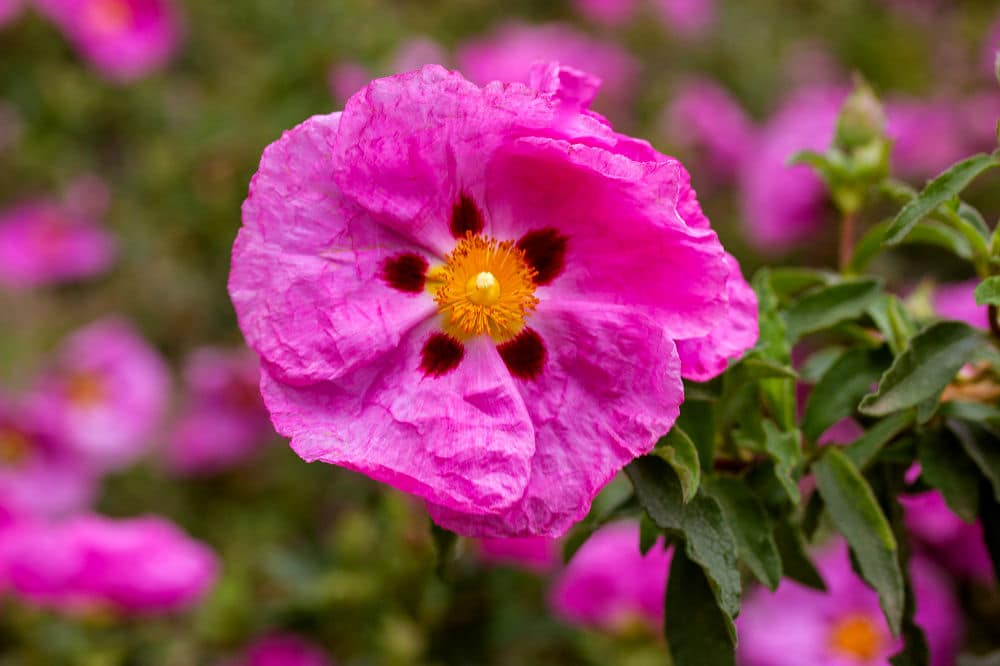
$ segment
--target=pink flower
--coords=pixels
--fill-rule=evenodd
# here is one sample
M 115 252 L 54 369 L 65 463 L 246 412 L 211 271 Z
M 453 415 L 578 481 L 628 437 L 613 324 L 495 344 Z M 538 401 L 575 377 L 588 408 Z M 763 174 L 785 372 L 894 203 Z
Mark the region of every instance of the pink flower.
M 825 151 L 833 139 L 837 116 L 846 94 L 837 89 L 820 88 L 800 91 L 784 104 L 761 132 L 754 155 L 744 162 L 742 178 L 742 206 L 748 240 L 759 249 L 765 251 L 782 251 L 804 241 L 816 233 L 822 224 L 827 204 L 826 188 L 811 167 L 804 165 L 788 166 L 787 160 L 797 152 L 805 149 Z
M 458 68 L 473 81 L 482 85 L 494 81 L 527 83 L 532 65 L 539 61 L 555 61 L 595 75 L 603 83 L 600 101 L 610 109 L 620 113 L 630 106 L 638 80 L 638 63 L 631 55 L 613 43 L 600 41 L 563 24 L 530 25 L 519 23 L 505 23 L 488 36 L 466 44 L 457 53 Z
M 592 22 L 614 27 L 620 26 L 628 22 L 635 15 L 637 7 L 637 0 L 574 0 L 573 4 L 577 12 Z
M 0 0 L 0 28 L 11 22 L 20 14 L 23 4 L 23 0 Z
M 889 657 L 901 648 L 901 641 L 892 638 L 879 605 L 877 594 L 852 572 L 845 544 L 839 542 L 818 556 L 817 563 L 828 589 L 826 593 L 807 588 L 787 579 L 783 580 L 775 593 L 759 587 L 745 599 L 737 623 L 739 635 L 739 655 L 743 666 L 889 666 Z M 959 647 L 961 611 L 945 578 L 931 564 L 914 557 L 910 567 L 915 590 L 916 622 L 924 629 L 930 648 L 932 666 L 948 666 L 953 664 Z
M 699 37 L 708 31 L 715 19 L 715 0 L 654 0 L 654 7 L 658 12 L 664 27 L 670 31 L 685 37 Z
M 409 71 L 430 64 L 446 64 L 449 59 L 447 52 L 439 43 L 432 39 L 424 37 L 416 37 L 404 41 L 397 49 L 390 63 L 389 69 L 394 72 Z M 366 81 L 350 92 L 356 91 L 367 83 Z
M 51 200 L 25 201 L 0 213 L 0 287 L 23 289 L 87 278 L 102 273 L 110 267 L 116 251 L 114 238 L 98 224 L 95 218 L 103 214 L 103 208 L 91 215 L 95 210 L 82 210 Z
M 194 351 L 186 360 L 184 370 L 186 401 L 172 433 L 166 455 L 169 466 L 179 473 L 211 473 L 236 465 L 257 451 L 273 432 L 259 392 L 259 363 L 255 356 L 246 349 L 232 350 L 203 348 Z
M 933 307 L 936 314 L 946 318 L 962 321 L 968 324 L 985 330 L 989 329 L 988 306 L 980 306 L 975 303 L 974 293 L 975 287 L 980 283 L 977 279 L 962 282 L 942 284 L 935 287 L 932 298 Z
M 160 357 L 127 322 L 113 318 L 94 323 L 70 336 L 55 354 L 51 365 L 40 379 L 35 396 L 38 408 L 46 412 L 54 429 L 94 468 L 102 470 L 119 468 L 132 462 L 147 450 L 163 413 L 169 390 L 168 370 Z
M 262 391 L 274 423 L 301 457 L 345 466 L 425 499 L 440 525 L 471 536 L 559 536 L 586 513 L 593 497 L 625 463 L 649 450 L 675 420 L 682 397 L 681 364 L 673 341 L 702 337 L 731 324 L 726 285 L 734 270 L 700 210 L 682 165 L 638 141 L 614 133 L 605 121 L 580 106 L 593 94 L 592 80 L 572 70 L 548 67 L 535 78 L 536 88 L 495 83 L 482 89 L 439 67 L 429 68 L 378 80 L 348 102 L 345 112 L 308 120 L 266 149 L 243 210 L 243 225 L 234 247 L 230 291 L 244 335 L 262 360 Z
M 892 163 L 894 172 L 908 178 L 925 179 L 932 177 L 954 162 L 965 156 L 967 146 L 961 119 L 951 104 L 918 100 L 891 100 L 885 105 L 888 122 L 887 133 L 893 141 Z
M 993 578 L 992 562 L 985 546 L 981 524 L 977 522 L 971 525 L 964 522 L 948 507 L 940 493 L 935 490 L 912 495 L 903 495 L 899 499 L 905 510 L 904 516 L 907 529 L 918 545 L 949 570 L 958 575 L 982 581 L 987 581 Z
M 664 600 L 670 556 L 661 543 L 656 544 L 644 557 L 639 550 L 639 527 L 633 523 L 613 523 L 599 530 L 587 540 L 571 560 L 550 591 L 550 604 L 556 614 L 567 622 L 614 631 L 626 628 L 638 620 L 655 630 L 662 623 Z
M 176 50 L 180 35 L 179 19 L 176 8 L 171 0 L 34 0 L 39 10 L 57 25 L 80 52 L 88 60 L 108 79 L 123 83 L 134 81 L 163 66 Z
M 483 560 L 491 563 L 519 565 L 538 572 L 548 571 L 556 567 L 559 562 L 559 549 L 557 540 L 542 537 L 523 537 L 519 538 L 485 538 L 478 541 L 479 552 Z
M 364 65 L 354 62 L 340 62 L 331 67 L 328 76 L 328 84 L 331 96 L 342 103 L 347 101 L 354 93 L 365 86 L 372 78 L 372 74 Z
M 211 549 L 189 537 L 167 520 L 153 516 L 116 520 L 97 515 L 81 515 L 57 524 L 27 523 L 8 530 L 0 554 L 0 567 L 14 593 L 21 598 L 41 606 L 73 613 L 104 609 L 126 614 L 162 613 L 181 610 L 197 603 L 212 586 L 217 576 L 218 562 Z
M 229 666 L 331 666 L 332 662 L 322 648 L 294 634 L 278 633 L 265 636 L 256 640 L 246 651 L 243 657 Z
M 48 431 L 48 414 L 0 396 L 0 513 L 16 516 L 52 517 L 67 514 L 84 508 L 92 502 L 95 492 L 95 479 L 61 440 Z
M 725 90 L 714 82 L 706 79 L 696 79 L 688 82 L 679 90 L 665 111 L 664 120 L 665 131 L 672 141 L 686 148 L 690 155 L 697 155 L 718 182 L 728 182 L 734 179 L 741 169 L 744 161 L 754 153 L 755 129 L 750 119 L 736 100 Z

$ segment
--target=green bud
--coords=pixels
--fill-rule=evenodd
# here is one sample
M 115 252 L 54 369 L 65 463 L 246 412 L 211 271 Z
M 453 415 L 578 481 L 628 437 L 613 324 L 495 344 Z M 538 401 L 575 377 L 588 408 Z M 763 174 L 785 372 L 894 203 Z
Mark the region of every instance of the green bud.
M 855 87 L 841 109 L 837 122 L 835 138 L 835 145 L 847 151 L 884 139 L 886 118 L 881 104 L 871 87 L 858 76 L 855 81 Z

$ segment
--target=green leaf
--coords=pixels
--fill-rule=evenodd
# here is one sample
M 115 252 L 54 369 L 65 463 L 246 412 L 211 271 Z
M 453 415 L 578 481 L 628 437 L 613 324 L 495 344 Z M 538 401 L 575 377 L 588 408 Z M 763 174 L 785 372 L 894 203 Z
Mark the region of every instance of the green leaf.
M 960 655 L 958 658 L 957 666 L 1000 666 L 1000 651 L 996 651 L 986 655 Z
M 625 470 L 633 485 L 640 503 L 656 525 L 684 539 L 687 555 L 703 567 L 715 592 L 719 605 L 730 618 L 738 613 L 741 583 L 737 565 L 737 555 L 735 539 L 716 501 L 700 491 L 691 502 L 683 503 L 681 483 L 671 467 L 665 461 L 653 456 L 645 456 L 631 462 Z
M 842 419 L 853 414 L 860 400 L 869 392 L 872 385 L 876 383 L 891 362 L 891 356 L 884 350 L 869 350 L 855 348 L 842 355 L 823 376 L 814 388 L 806 405 L 801 426 L 804 435 L 811 440 L 815 441 L 830 427 Z
M 774 461 L 776 474 L 783 487 L 788 498 L 793 504 L 798 504 L 800 497 L 797 481 L 793 473 L 795 466 L 801 461 L 800 431 L 781 432 L 771 421 L 765 421 L 763 425 L 765 434 L 764 445 L 766 451 Z
M 870 486 L 846 456 L 837 447 L 827 447 L 820 458 L 813 466 L 818 490 L 825 501 L 829 515 L 854 552 L 864 578 L 879 594 L 881 605 L 893 635 L 899 635 L 904 609 L 904 583 L 898 560 L 897 544 L 890 526 L 877 501 Z
M 731 666 L 735 664 L 734 643 L 735 631 L 726 612 L 718 606 L 711 586 L 702 568 L 688 558 L 683 549 L 678 548 L 672 557 L 665 600 L 664 619 L 664 631 L 673 661 L 678 666 Z
M 716 440 L 716 411 L 713 404 L 707 401 L 685 399 L 675 427 L 682 427 L 696 447 L 701 468 L 704 472 L 709 472 L 712 468 L 714 459 Z
M 914 411 L 906 411 L 897 413 L 879 421 L 872 426 L 860 437 L 844 449 L 844 453 L 858 469 L 863 469 L 870 463 L 886 444 L 907 428 L 914 420 Z
M 980 489 L 980 503 L 979 514 L 984 536 L 984 542 L 990 555 L 996 580 L 1000 580 L 1000 504 L 990 492 L 985 483 Z
M 749 355 L 727 370 L 728 375 L 727 379 L 734 387 L 768 378 L 780 378 L 797 379 L 796 371 L 786 364 L 776 362 L 772 360 L 755 355 Z
M 640 528 L 639 539 L 639 549 L 641 554 L 645 556 L 663 535 L 659 528 L 654 524 L 645 512 L 641 514 L 639 524 Z
M 841 279 L 838 274 L 830 271 L 803 267 L 778 267 L 769 269 L 770 275 L 770 282 L 779 302 L 785 302 L 807 289 L 836 283 Z
M 909 234 L 902 242 L 907 243 L 933 245 L 947 250 L 959 257 L 968 260 L 972 258 L 973 250 L 967 238 L 960 232 L 937 221 L 929 221 L 914 227 Z M 863 272 L 874 258 L 884 249 L 884 241 L 893 220 L 886 220 L 871 227 L 856 244 L 849 269 L 854 274 Z
M 971 524 L 975 520 L 978 510 L 979 473 L 975 464 L 963 451 L 960 443 L 957 438 L 949 429 L 926 431 L 918 440 L 918 455 L 921 466 L 921 477 L 930 485 L 939 490 L 950 508 L 965 521 Z
M 807 334 L 831 327 L 841 322 L 860 317 L 877 298 L 881 289 L 880 283 L 872 278 L 839 283 L 810 292 L 794 303 L 785 312 L 785 318 L 788 340 L 793 342 Z
M 995 499 L 1000 502 L 1000 441 L 994 432 L 977 424 L 949 420 L 947 424 L 949 429 L 953 432 L 960 442 L 963 449 L 974 462 L 991 485 Z
M 446 575 L 449 564 L 457 558 L 458 554 L 458 535 L 448 530 L 437 525 L 434 521 L 430 521 L 431 534 L 435 549 L 436 555 L 436 561 L 435 570 L 438 577 L 443 579 Z
M 889 294 L 882 294 L 880 298 L 868 308 L 867 313 L 871 318 L 885 338 L 894 355 L 899 355 L 909 342 L 916 333 L 917 329 L 905 307 L 897 296 Z
M 969 361 L 984 342 L 982 333 L 963 323 L 952 321 L 942 321 L 927 327 L 911 339 L 909 347 L 897 357 L 891 367 L 883 375 L 876 392 L 865 397 L 858 408 L 862 413 L 872 416 L 883 416 L 915 406 L 926 400 L 937 396 L 953 378 L 962 365 Z
M 716 477 L 707 487 L 707 491 L 719 504 L 728 523 L 734 533 L 739 554 L 756 578 L 772 590 L 776 589 L 781 579 L 781 560 L 772 533 L 772 526 L 764 507 L 744 482 L 731 477 Z
M 991 276 L 983 281 L 975 288 L 974 293 L 976 304 L 981 306 L 986 305 L 1000 305 L 1000 276 Z
M 655 446 L 651 454 L 659 457 L 671 465 L 680 480 L 683 492 L 683 502 L 688 502 L 695 496 L 700 482 L 700 471 L 699 454 L 693 442 L 683 430 L 675 425 L 668 434 L 660 439 Z
M 995 155 L 985 154 L 978 154 L 955 164 L 932 180 L 917 197 L 905 205 L 894 220 L 886 236 L 886 243 L 892 246 L 903 241 L 915 225 L 940 205 L 959 195 L 970 182 L 983 172 L 1000 164 Z
M 804 539 L 799 529 L 787 522 L 783 521 L 775 525 L 774 535 L 781 557 L 783 574 L 789 578 L 808 587 L 821 591 L 826 591 L 826 586 L 819 572 L 809 558 Z
M 831 346 L 816 352 L 809 356 L 799 367 L 798 372 L 800 381 L 810 384 L 816 384 L 820 379 L 847 350 L 847 348 L 840 346 Z

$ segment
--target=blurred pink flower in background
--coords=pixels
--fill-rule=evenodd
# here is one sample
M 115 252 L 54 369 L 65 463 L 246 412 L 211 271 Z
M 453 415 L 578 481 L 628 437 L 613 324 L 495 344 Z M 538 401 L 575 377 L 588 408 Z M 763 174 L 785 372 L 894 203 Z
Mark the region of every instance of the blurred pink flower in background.
M 23 202 L 0 213 L 0 287 L 23 289 L 93 277 L 109 269 L 116 255 L 116 243 L 114 237 L 97 223 L 97 219 L 105 213 L 106 201 L 92 200 L 85 206 L 74 205 L 79 202 L 71 196 L 64 202 L 43 199 Z
M 70 42 L 107 78 L 122 83 L 132 82 L 163 66 L 176 50 L 180 37 L 180 18 L 172 0 L 33 0 L 38 9 L 62 30 Z
M 371 72 L 362 64 L 355 62 L 338 62 L 330 68 L 328 76 L 328 84 L 330 92 L 333 98 L 341 103 L 345 102 L 354 94 L 363 88 L 372 78 Z
M 846 545 L 838 541 L 818 555 L 815 561 L 828 588 L 827 592 L 816 591 L 785 578 L 775 593 L 759 587 L 746 596 L 736 622 L 739 635 L 738 652 L 742 666 L 889 666 L 889 657 L 901 648 L 901 640 L 892 638 L 879 605 L 878 596 L 852 571 Z M 916 607 L 915 621 L 924 631 L 929 644 L 932 666 L 954 666 L 961 635 L 961 612 L 947 579 L 931 564 L 914 556 L 910 564 Z
M 482 85 L 494 80 L 506 82 L 528 82 L 531 66 L 538 61 L 555 61 L 597 76 L 602 82 L 597 101 L 615 112 L 623 112 L 631 102 L 638 82 L 639 66 L 635 58 L 615 43 L 601 41 L 567 25 L 554 23 L 538 25 L 511 22 L 499 26 L 487 36 L 468 42 L 458 50 L 457 59 L 459 70 L 471 80 Z
M 702 78 L 689 80 L 680 87 L 665 110 L 663 124 L 666 135 L 689 154 L 696 166 L 691 168 L 697 176 L 697 165 L 704 165 L 709 175 L 721 184 L 731 182 L 740 171 L 745 160 L 753 154 L 756 129 L 738 101 L 716 82 Z
M 639 526 L 634 523 L 619 522 L 610 524 L 598 530 L 581 546 L 554 583 L 549 596 L 550 605 L 557 616 L 570 623 L 612 631 L 621 631 L 637 623 L 643 624 L 656 631 L 662 622 L 670 555 L 659 541 L 644 557 L 639 550 Z
M 705 34 L 715 21 L 716 9 L 714 0 L 653 0 L 653 4 L 665 28 L 669 31 L 687 38 L 699 37 Z
M 226 666 L 332 666 L 333 662 L 322 648 L 296 635 L 287 633 L 273 633 L 260 638 L 253 642 L 247 649 L 242 658 L 230 662 L 226 662 Z
M 576 11 L 581 15 L 592 22 L 614 27 L 625 24 L 635 15 L 639 0 L 574 0 L 573 4 Z
M 24 4 L 23 0 L 0 0 L 0 28 L 13 21 L 20 13 Z
M 200 348 L 193 351 L 185 361 L 183 373 L 185 396 L 183 406 L 175 424 L 165 453 L 168 465 L 175 471 L 188 474 L 216 472 L 238 464 L 257 451 L 274 432 L 259 392 L 259 363 L 255 355 L 247 349 Z
M 0 551 L 0 578 L 5 578 L 14 595 L 38 605 L 73 613 L 109 610 L 125 614 L 161 613 L 181 610 L 196 604 L 214 584 L 218 571 L 218 561 L 211 549 L 188 536 L 168 520 L 153 516 L 124 519 L 114 519 L 87 513 L 58 523 L 26 522 L 6 529 Z
M 67 441 L 90 466 L 101 470 L 120 468 L 134 461 L 151 447 L 153 434 L 161 421 L 170 390 L 168 370 L 158 353 L 145 342 L 129 323 L 116 317 L 96 322 L 74 333 L 63 342 L 39 380 L 34 396 L 38 408 L 45 411 L 56 433 Z
M 780 252 L 803 242 L 814 234 L 823 221 L 823 214 L 827 207 L 827 193 L 824 184 L 808 165 L 787 166 L 787 160 L 798 151 L 806 149 L 825 151 L 832 141 L 839 109 L 846 95 L 842 89 L 822 87 L 797 91 L 783 104 L 761 131 L 753 155 L 744 161 L 741 198 L 744 222 L 748 241 L 762 252 Z
M 939 491 L 928 491 L 910 495 L 902 495 L 898 498 L 904 509 L 904 517 L 907 530 L 916 542 L 917 546 L 954 574 L 978 581 L 988 581 L 993 578 L 992 562 L 984 542 L 981 523 L 968 524 L 956 515 L 947 505 Z
M 0 512 L 10 516 L 52 517 L 72 513 L 90 505 L 96 493 L 96 480 L 94 475 L 82 465 L 73 451 L 47 430 L 50 415 L 0 395 Z
M 447 65 L 450 58 L 443 46 L 431 38 L 418 36 L 405 40 L 396 50 L 388 67 L 391 73 L 403 72 L 413 70 L 429 64 Z
M 993 89 L 996 84 L 992 82 L 991 87 L 969 95 L 953 106 L 957 116 L 956 121 L 961 129 L 965 152 L 985 151 L 989 152 L 995 148 L 997 141 L 997 119 L 1000 115 L 1000 92 Z
M 894 174 L 918 180 L 930 178 L 964 156 L 968 148 L 963 124 L 953 102 L 936 102 L 914 99 L 888 100 L 885 108 L 888 121 L 887 132 L 893 143 L 891 160 Z
M 477 541 L 479 553 L 484 561 L 496 564 L 517 565 L 539 572 L 549 571 L 557 567 L 560 561 L 558 540 L 541 537 L 522 537 L 520 538 L 484 538 Z
M 962 282 L 940 284 L 935 286 L 932 296 L 932 303 L 935 313 L 942 317 L 962 321 L 968 324 L 985 330 L 989 329 L 988 306 L 980 306 L 975 303 L 974 291 L 979 282 L 978 278 Z

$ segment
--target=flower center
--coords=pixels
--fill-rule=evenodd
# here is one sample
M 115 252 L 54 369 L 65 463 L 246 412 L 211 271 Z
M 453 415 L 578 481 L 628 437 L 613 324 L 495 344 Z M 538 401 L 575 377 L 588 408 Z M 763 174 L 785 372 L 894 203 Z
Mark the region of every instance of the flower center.
M 868 616 L 859 614 L 848 616 L 838 621 L 834 626 L 830 635 L 830 646 L 835 652 L 865 661 L 869 661 L 877 658 L 884 648 L 884 636 L 878 625 Z
M 84 372 L 72 374 L 67 380 L 65 392 L 67 400 L 76 406 L 85 408 L 95 406 L 105 401 L 107 394 L 105 384 L 101 377 L 94 373 Z
M 31 446 L 30 441 L 26 436 L 14 428 L 7 427 L 5 428 L 0 428 L 0 467 L 15 467 L 26 459 L 30 451 Z
M 524 327 L 527 315 L 534 310 L 539 300 L 534 296 L 536 272 L 526 261 L 524 252 L 511 241 L 500 241 L 468 233 L 446 257 L 443 265 L 432 269 L 428 276 L 428 285 L 445 320 L 445 330 L 459 341 L 487 333 L 497 342 L 505 342 L 515 337 Z
M 124 31 L 131 23 L 133 19 L 133 11 L 126 0 L 94 0 L 87 6 L 86 19 L 95 32 L 107 35 L 114 34 Z

